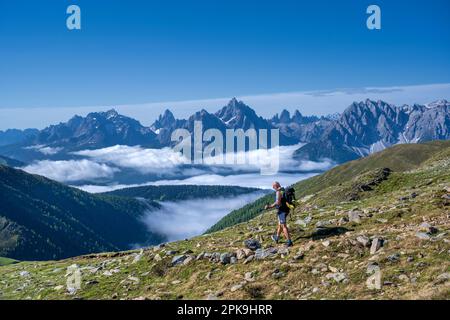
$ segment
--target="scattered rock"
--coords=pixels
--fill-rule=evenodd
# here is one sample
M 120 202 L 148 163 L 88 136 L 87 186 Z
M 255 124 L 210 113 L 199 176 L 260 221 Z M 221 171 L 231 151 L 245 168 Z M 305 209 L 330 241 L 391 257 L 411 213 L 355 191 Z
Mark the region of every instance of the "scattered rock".
M 361 223 L 360 213 L 362 213 L 359 211 L 352 211 L 348 212 L 348 218 L 349 222 L 358 223 L 358 224 Z
M 336 282 L 338 283 L 343 282 L 346 280 L 348 280 L 347 274 L 346 273 L 338 272 L 336 273 L 328 273 L 326 276 L 327 279 L 332 279 Z
M 239 260 L 245 259 L 246 257 L 246 255 L 243 249 L 240 249 L 236 251 L 236 258 Z
M 67 291 L 69 295 L 73 295 L 76 294 L 77 290 L 75 287 L 69 287 L 68 286 Z
M 231 261 L 231 257 L 232 257 L 230 253 L 222 253 L 220 256 L 220 262 L 224 265 L 229 264 Z
M 252 255 L 248 256 L 244 261 L 244 264 L 247 264 L 254 260 L 255 256 L 256 255 Z
M 241 289 L 243 286 L 242 284 L 235 284 L 237 285 L 233 285 L 230 290 L 232 291 L 230 292 L 234 292 Z
M 341 225 L 346 224 L 348 221 L 349 223 L 349 221 L 348 217 L 344 216 L 345 217 L 341 217 L 338 221 L 338 224 Z
M 387 260 L 393 263 L 395 263 L 399 261 L 400 259 L 400 254 L 398 253 L 394 253 L 396 254 L 389 255 L 387 258 Z
M 436 277 L 435 282 L 434 280 L 434 284 L 442 284 L 448 281 L 449 279 L 450 281 L 450 273 L 446 272 L 447 273 L 443 273 Z
M 371 243 L 370 239 L 366 236 L 365 235 L 361 235 L 357 237 L 356 240 L 359 243 L 364 247 L 369 247 Z
M 279 279 L 283 277 L 286 274 L 278 269 L 275 269 L 273 273 L 272 272 L 272 277 L 275 279 Z
M 329 220 L 321 220 L 319 221 L 315 224 L 316 228 L 323 228 L 332 224 L 331 223 Z
M 140 279 L 136 277 L 130 276 L 129 275 L 128 280 L 129 280 L 137 284 L 140 282 Z
M 296 260 L 300 260 L 304 258 L 304 253 L 302 251 L 298 251 L 297 253 L 293 258 Z
M 183 261 L 183 265 L 187 265 L 192 261 L 194 260 L 193 256 L 189 256 Z
M 162 259 L 162 257 L 158 254 L 156 254 L 153 259 L 156 261 L 161 261 Z
M 253 272 L 247 272 L 246 274 L 245 272 L 244 278 L 246 281 L 251 282 L 255 281 L 254 274 Z
M 255 251 L 260 248 L 261 248 L 261 245 L 259 241 L 254 239 L 248 239 L 244 241 L 244 246 L 249 249 L 253 251 Z
M 173 256 L 172 263 L 171 261 L 172 266 L 176 266 L 177 265 L 182 264 L 187 257 L 186 255 L 178 255 L 174 257 Z
M 418 232 L 414 235 L 418 238 L 422 240 L 430 240 L 431 238 L 432 237 L 428 234 L 423 232 Z
M 200 260 L 204 258 L 205 256 L 205 252 L 200 253 L 198 256 L 197 254 L 196 260 Z
M 409 277 L 403 274 L 402 274 L 398 277 L 399 279 L 400 280 L 404 282 L 408 282 L 410 281 Z
M 255 259 L 260 260 L 262 260 L 268 258 L 274 258 L 277 253 L 277 249 L 272 247 L 271 248 L 263 249 L 257 249 L 255 252 Z
M 277 253 L 283 256 L 285 256 L 289 255 L 290 251 L 289 253 L 289 248 L 285 247 L 281 247 L 277 249 Z
M 331 272 L 336 273 L 339 271 L 338 268 L 336 268 L 332 266 L 328 266 L 328 268 Z
M 438 229 L 432 226 L 428 223 L 425 222 L 420 225 L 421 230 L 426 232 L 428 235 L 432 235 L 438 233 L 439 231 Z
M 373 239 L 372 242 L 370 250 L 370 254 L 372 255 L 376 253 L 382 245 L 383 244 L 383 240 L 377 237 Z
M 309 216 L 304 219 L 299 219 L 294 222 L 294 224 L 299 225 L 302 227 L 307 227 L 308 224 L 312 221 L 312 217 L 310 216 Z
M 378 263 L 374 262 L 370 262 L 367 267 L 366 272 L 368 274 L 373 274 L 374 272 L 379 270 L 379 266 Z
M 31 274 L 27 271 L 22 271 L 18 274 L 22 277 L 29 277 L 30 275 Z
M 133 264 L 138 262 L 142 259 L 143 255 L 143 249 L 141 249 L 140 253 L 135 255 L 135 256 L 132 262 Z

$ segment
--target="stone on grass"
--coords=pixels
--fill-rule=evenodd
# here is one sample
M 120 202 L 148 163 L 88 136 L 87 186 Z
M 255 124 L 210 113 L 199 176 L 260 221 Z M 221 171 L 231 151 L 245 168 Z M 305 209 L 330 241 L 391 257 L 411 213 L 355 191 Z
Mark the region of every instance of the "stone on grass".
M 423 232 L 418 232 L 414 235 L 418 238 L 422 240 L 430 240 L 431 238 L 432 237 L 428 234 Z
M 173 264 L 171 265 L 174 266 L 182 264 L 187 257 L 186 255 L 178 255 L 174 257 L 173 258 L 171 263 Z
M 257 250 L 257 249 L 261 248 L 261 245 L 259 241 L 255 239 L 248 239 L 244 241 L 244 246 L 249 249 L 253 251 Z
M 372 255 L 376 253 L 382 245 L 383 242 L 382 239 L 376 237 L 376 238 L 373 239 L 372 242 L 370 250 L 370 254 Z

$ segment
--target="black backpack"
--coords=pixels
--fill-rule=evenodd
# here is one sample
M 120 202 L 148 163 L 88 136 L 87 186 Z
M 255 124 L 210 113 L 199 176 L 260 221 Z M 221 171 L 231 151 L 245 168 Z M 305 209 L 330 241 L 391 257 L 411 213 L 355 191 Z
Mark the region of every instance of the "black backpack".
M 282 196 L 280 209 L 288 214 L 290 210 L 295 208 L 295 191 L 293 187 L 290 187 L 285 190 L 284 188 L 281 188 L 281 194 Z

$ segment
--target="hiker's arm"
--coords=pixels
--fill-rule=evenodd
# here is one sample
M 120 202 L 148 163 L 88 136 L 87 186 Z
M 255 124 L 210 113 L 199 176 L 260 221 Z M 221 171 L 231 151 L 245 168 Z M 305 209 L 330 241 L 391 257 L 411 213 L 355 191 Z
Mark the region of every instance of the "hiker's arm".
M 276 195 L 276 200 L 273 204 L 269 205 L 266 205 L 266 209 L 273 208 L 277 206 L 280 206 L 281 204 L 281 200 L 280 191 L 277 191 L 276 193 L 277 197 Z

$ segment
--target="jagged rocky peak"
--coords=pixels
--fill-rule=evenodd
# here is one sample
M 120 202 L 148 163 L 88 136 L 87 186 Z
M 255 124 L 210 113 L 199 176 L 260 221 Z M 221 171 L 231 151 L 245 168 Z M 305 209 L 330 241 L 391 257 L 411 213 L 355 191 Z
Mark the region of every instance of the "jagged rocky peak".
M 284 109 L 283 109 L 281 113 L 280 112 L 279 121 L 282 123 L 289 123 L 291 120 L 290 114 L 288 110 Z
M 216 116 L 223 120 L 223 121 L 227 121 L 231 119 L 233 117 L 238 115 L 247 114 L 251 114 L 255 113 L 252 109 L 243 102 L 242 101 L 238 101 L 236 98 L 232 98 L 229 102 L 229 103 L 216 113 Z
M 158 120 L 160 121 L 163 126 L 173 124 L 171 123 L 175 122 L 175 118 L 172 112 L 168 109 L 166 109 L 163 114 L 159 116 Z
M 114 108 L 111 109 L 105 112 L 105 117 L 108 119 L 114 118 L 120 115 L 119 114 Z
M 292 121 L 297 122 L 301 122 L 303 118 L 303 116 L 299 110 L 297 110 L 299 109 L 295 110 L 294 115 L 292 117 Z
M 445 99 L 439 99 L 441 100 L 437 100 L 428 104 L 427 105 L 428 108 L 432 108 L 441 107 L 450 106 L 450 103 Z
M 154 131 L 158 130 L 162 128 L 171 128 L 176 122 L 176 120 L 172 112 L 168 109 L 166 109 L 163 113 L 159 115 L 158 119 L 152 124 L 150 128 Z

